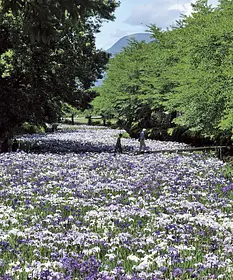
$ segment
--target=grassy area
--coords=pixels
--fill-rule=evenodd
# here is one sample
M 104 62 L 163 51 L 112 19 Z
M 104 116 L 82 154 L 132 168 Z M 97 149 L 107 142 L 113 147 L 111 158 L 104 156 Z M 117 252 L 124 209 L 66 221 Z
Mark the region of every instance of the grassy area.
M 74 123 L 78 125 L 88 125 L 89 123 L 88 118 L 84 116 L 80 116 L 82 117 L 75 117 L 74 119 Z M 102 125 L 104 124 L 102 119 L 98 117 L 97 118 L 93 117 L 91 121 L 91 125 Z M 116 123 L 116 120 L 114 119 L 110 119 L 112 120 L 107 120 L 106 122 L 106 126 L 110 126 Z M 63 121 L 66 123 L 67 123 L 71 124 L 72 122 L 71 118 L 67 118 Z

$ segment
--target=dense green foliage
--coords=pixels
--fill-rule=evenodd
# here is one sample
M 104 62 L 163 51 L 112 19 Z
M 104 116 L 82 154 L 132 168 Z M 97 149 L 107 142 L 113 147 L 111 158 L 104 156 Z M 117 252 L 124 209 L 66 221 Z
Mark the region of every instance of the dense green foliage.
M 98 1 L 102 5 L 96 6 L 96 1 L 88 1 L 77 6 L 74 14 L 68 7 L 61 5 L 67 1 L 3 1 L 3 8 L 0 12 L 0 83 L 1 90 L 0 95 L 1 100 L 0 107 L 0 137 L 13 132 L 25 122 L 41 125 L 46 122 L 53 122 L 59 119 L 64 101 L 80 110 L 87 108 L 89 103 L 96 95 L 95 90 L 89 90 L 95 81 L 100 78 L 110 55 L 95 48 L 95 33 L 98 32 L 102 21 L 112 19 L 114 8 L 118 4 L 114 2 Z M 52 6 L 55 2 L 60 3 L 60 12 L 64 17 L 58 16 Z M 47 30 L 49 26 L 56 31 L 56 37 L 52 36 Z M 30 24 L 33 32 L 26 28 L 25 24 Z M 81 19 L 74 22 L 75 15 Z M 37 7 L 38 14 L 35 14 L 35 7 Z M 33 24 L 34 20 L 40 25 Z
M 233 101 L 232 93 L 233 85 L 233 51 L 232 47 L 233 1 L 222 0 L 216 8 L 209 6 L 205 0 L 199 0 L 193 6 L 193 13 L 189 16 L 182 16 L 178 22 L 166 31 L 162 31 L 154 25 L 150 26 L 151 36 L 157 39 L 149 44 L 133 42 L 120 53 L 111 59 L 107 73 L 107 77 L 102 87 L 98 89 L 100 96 L 93 101 L 95 108 L 112 114 L 119 119 L 119 123 L 133 134 L 143 127 L 147 127 L 152 137 L 160 138 L 158 130 L 164 134 L 164 128 L 169 132 L 181 131 L 187 134 L 200 137 L 218 142 L 222 139 L 230 139 L 232 133 L 233 119 L 232 109 Z
M 29 34 L 32 42 L 37 41 L 43 41 L 44 43 L 48 43 L 52 40 L 59 38 L 59 34 L 63 29 L 63 25 L 67 18 L 71 19 L 73 24 L 85 25 L 88 20 L 89 23 L 93 22 L 98 29 L 101 25 L 103 19 L 111 20 L 114 19 L 113 13 L 118 4 L 115 0 L 53 0 L 49 1 L 45 0 L 1 0 L 2 8 L 2 12 L 7 14 L 10 10 L 15 15 L 23 14 L 24 21 L 23 24 L 23 29 L 26 34 Z

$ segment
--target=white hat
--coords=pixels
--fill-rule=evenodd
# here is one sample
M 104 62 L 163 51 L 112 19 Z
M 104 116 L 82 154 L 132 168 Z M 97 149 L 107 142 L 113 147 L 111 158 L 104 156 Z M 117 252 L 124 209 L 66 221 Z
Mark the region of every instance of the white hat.
M 143 127 L 142 131 L 146 131 L 145 127 L 144 129 Z

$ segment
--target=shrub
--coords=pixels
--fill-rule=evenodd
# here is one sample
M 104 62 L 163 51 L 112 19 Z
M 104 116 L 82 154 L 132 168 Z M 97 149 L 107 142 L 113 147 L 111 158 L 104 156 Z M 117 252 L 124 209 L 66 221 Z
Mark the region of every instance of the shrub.
M 22 125 L 23 133 L 36 134 L 43 134 L 45 133 L 45 129 L 44 127 L 39 125 L 33 124 L 26 122 Z

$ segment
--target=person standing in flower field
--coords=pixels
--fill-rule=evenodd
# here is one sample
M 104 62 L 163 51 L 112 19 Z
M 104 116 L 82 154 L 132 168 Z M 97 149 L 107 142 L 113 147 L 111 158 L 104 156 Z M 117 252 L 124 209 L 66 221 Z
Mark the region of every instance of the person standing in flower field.
M 140 145 L 139 150 L 139 152 L 144 152 L 146 147 L 145 142 L 145 134 L 146 130 L 144 127 L 140 133 L 139 138 Z
M 116 154 L 118 152 L 122 154 L 122 150 L 121 139 L 123 135 L 121 134 L 123 133 L 120 133 L 117 139 L 117 142 L 116 142 L 114 154 Z
M 12 152 L 16 152 L 18 150 L 19 146 L 18 142 L 15 138 L 12 145 Z

